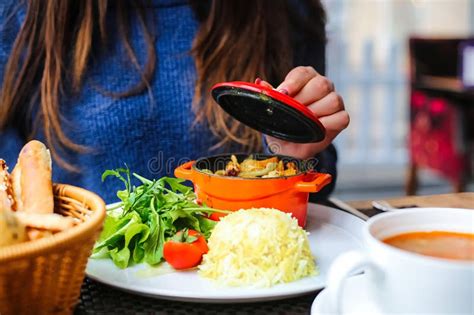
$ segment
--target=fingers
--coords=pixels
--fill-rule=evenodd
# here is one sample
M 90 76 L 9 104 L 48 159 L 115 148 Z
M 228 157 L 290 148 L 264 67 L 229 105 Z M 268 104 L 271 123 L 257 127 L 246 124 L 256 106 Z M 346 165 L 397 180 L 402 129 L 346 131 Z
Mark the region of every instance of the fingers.
M 310 67 L 304 67 L 300 66 L 293 69 L 288 73 L 285 79 L 276 89 L 281 92 L 289 95 L 294 96 L 300 92 L 307 83 L 314 77 L 318 76 L 318 74 L 314 68 Z
M 347 127 L 350 121 L 348 113 L 344 110 L 343 110 L 327 116 L 321 117 L 320 120 L 326 129 L 326 135 L 323 141 L 315 143 L 294 143 L 278 139 L 268 136 L 266 138 L 269 146 L 274 153 L 293 156 L 297 158 L 304 159 L 312 157 L 317 153 L 325 149 L 341 131 Z
M 307 107 L 318 117 L 327 116 L 336 113 L 345 109 L 344 103 L 342 98 L 340 95 L 333 91 L 318 101 L 315 102 Z
M 283 82 L 277 87 L 278 91 L 288 94 L 301 103 L 307 105 L 317 101 L 323 98 L 333 91 L 334 91 L 334 86 L 332 82 L 325 77 L 319 74 L 311 67 L 297 67 L 290 71 Z
M 324 147 L 329 143 L 343 130 L 349 125 L 350 120 L 349 115 L 346 111 L 342 97 L 335 92 L 333 83 L 325 77 L 320 75 L 311 67 L 297 67 L 290 71 L 283 82 L 276 88 L 279 92 L 285 91 L 296 100 L 305 105 L 316 115 L 327 130 L 326 138 L 322 142 L 317 145 L 313 144 L 308 144 L 308 148 Z M 257 79 L 255 83 L 271 87 L 271 85 L 267 82 Z
M 319 75 L 314 77 L 302 88 L 298 94 L 294 96 L 295 99 L 304 105 L 307 105 L 322 99 L 327 96 L 334 91 L 334 87 L 333 83 L 324 76 Z
M 326 134 L 325 138 L 321 142 L 313 144 L 314 148 L 317 148 L 316 152 L 319 152 L 328 146 L 338 135 L 342 131 L 349 125 L 350 121 L 350 117 L 346 111 L 340 111 L 331 115 L 322 117 L 318 120 L 322 123 L 326 130 Z
M 269 83 L 268 82 L 261 79 L 257 77 L 255 80 L 255 84 L 260 85 L 273 89 L 273 86 Z
M 336 135 L 341 131 L 345 129 L 349 124 L 350 122 L 350 118 L 348 112 L 344 110 L 338 112 L 328 116 L 320 117 L 319 119 L 328 132 L 329 133 L 337 132 L 336 133 Z

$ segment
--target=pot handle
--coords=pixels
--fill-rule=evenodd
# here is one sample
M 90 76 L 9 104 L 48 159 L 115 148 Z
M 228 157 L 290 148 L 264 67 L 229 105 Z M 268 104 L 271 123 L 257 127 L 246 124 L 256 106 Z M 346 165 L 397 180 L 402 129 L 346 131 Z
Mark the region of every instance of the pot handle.
M 195 161 L 190 161 L 181 165 L 175 169 L 174 174 L 177 178 L 180 178 L 193 181 L 192 180 L 193 178 L 193 172 L 191 168 Z
M 295 188 L 301 192 L 308 192 L 312 193 L 320 191 L 322 188 L 330 183 L 333 177 L 329 174 L 323 173 L 313 173 L 315 177 L 312 181 L 307 182 L 303 181 L 300 181 L 295 184 Z

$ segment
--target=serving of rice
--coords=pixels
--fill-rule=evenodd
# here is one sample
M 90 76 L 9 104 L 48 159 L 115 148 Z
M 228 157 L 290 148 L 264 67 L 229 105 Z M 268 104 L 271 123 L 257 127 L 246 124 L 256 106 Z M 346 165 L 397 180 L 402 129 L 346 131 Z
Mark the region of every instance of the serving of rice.
M 209 252 L 203 257 L 203 261 L 199 267 L 199 274 L 204 277 L 212 279 L 220 284 L 228 286 L 239 286 L 268 287 L 276 284 L 294 281 L 304 277 L 317 274 L 316 265 L 311 253 L 306 232 L 298 225 L 297 221 L 288 214 L 275 209 L 256 209 L 240 210 L 226 216 L 216 225 L 208 242 Z

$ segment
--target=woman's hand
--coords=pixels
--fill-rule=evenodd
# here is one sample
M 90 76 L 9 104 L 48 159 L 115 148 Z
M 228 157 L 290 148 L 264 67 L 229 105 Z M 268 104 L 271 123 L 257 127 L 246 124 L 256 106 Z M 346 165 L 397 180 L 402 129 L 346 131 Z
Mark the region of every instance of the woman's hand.
M 348 114 L 345 110 L 343 100 L 341 96 L 335 92 L 333 83 L 325 77 L 317 73 L 314 68 L 301 66 L 293 69 L 289 72 L 285 79 L 276 89 L 281 92 L 287 94 L 308 107 L 315 114 L 326 129 L 326 136 L 323 141 L 316 143 L 301 144 L 284 141 L 270 136 L 266 136 L 266 140 L 270 148 L 274 153 L 292 156 L 297 158 L 304 159 L 313 157 L 318 153 L 325 149 L 340 132 L 348 126 L 350 119 Z M 255 82 L 264 85 L 270 85 L 266 82 L 258 79 Z

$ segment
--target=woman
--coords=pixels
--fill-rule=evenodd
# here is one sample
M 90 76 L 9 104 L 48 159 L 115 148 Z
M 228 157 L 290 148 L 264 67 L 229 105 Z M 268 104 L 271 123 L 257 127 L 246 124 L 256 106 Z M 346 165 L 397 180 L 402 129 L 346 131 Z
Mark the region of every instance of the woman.
M 0 4 L 1 25 L 0 60 L 0 73 L 3 78 L 0 102 L 0 155 L 12 166 L 21 147 L 27 139 L 34 138 L 46 143 L 53 155 L 54 181 L 74 184 L 98 192 L 108 203 L 114 200 L 116 183 L 100 183 L 103 170 L 127 165 L 133 171 L 149 178 L 170 174 L 180 161 L 223 152 L 262 151 L 262 136 L 228 116 L 213 102 L 208 92 L 213 83 L 233 80 L 252 81 L 256 79 L 261 84 L 271 84 L 306 105 L 320 118 L 329 133 L 324 141 L 314 144 L 296 144 L 266 137 L 264 142 L 277 153 L 303 158 L 317 156 L 321 161 L 321 170 L 335 174 L 336 153 L 330 141 L 350 123 L 342 101 L 334 91 L 332 83 L 324 77 L 324 11 L 319 1 L 266 0 L 252 1 L 157 0 L 145 2 L 127 0 L 41 1 L 30 0 L 23 4 L 12 1 Z

